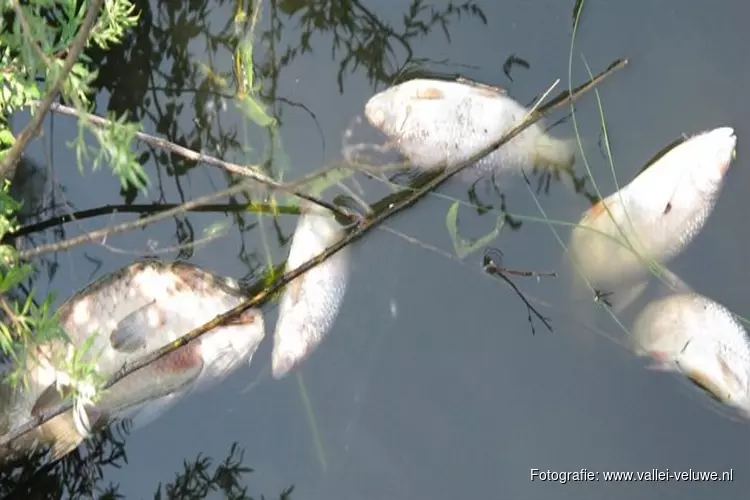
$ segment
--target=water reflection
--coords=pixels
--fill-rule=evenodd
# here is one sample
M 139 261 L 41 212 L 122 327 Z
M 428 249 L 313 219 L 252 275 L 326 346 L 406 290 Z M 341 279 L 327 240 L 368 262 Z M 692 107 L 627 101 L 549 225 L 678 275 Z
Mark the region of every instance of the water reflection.
M 226 103 L 234 97 L 219 82 L 217 76 L 236 77 L 235 35 L 245 36 L 247 27 L 238 22 L 240 12 L 251 13 L 251 2 L 236 1 L 230 21 L 217 31 L 214 12 L 231 5 L 222 1 L 184 4 L 153 4 L 137 2 L 141 20 L 123 45 L 109 51 L 88 53 L 98 70 L 96 86 L 107 94 L 107 112 L 128 114 L 129 119 L 143 122 L 147 130 L 191 149 L 241 161 L 262 163 L 269 172 L 283 172 L 289 165 L 277 130 L 248 131 Z M 263 82 L 259 97 L 270 106 L 275 122 L 283 125 L 287 108 L 307 109 L 305 105 L 278 94 L 277 86 L 283 71 L 303 55 L 312 55 L 311 38 L 331 35 L 335 58 L 339 59 L 338 83 L 342 92 L 349 71 L 364 69 L 372 83 L 386 82 L 430 63 L 430 59 L 413 56 L 410 44 L 438 28 L 448 36 L 450 25 L 461 17 L 487 22 L 481 9 L 471 1 L 438 8 L 414 1 L 402 17 L 403 28 L 396 29 L 360 2 L 272 2 L 266 5 L 267 24 L 256 37 L 261 42 L 255 69 L 256 79 Z M 78 226 L 87 219 L 109 215 L 110 222 L 121 213 L 142 214 L 163 209 L 193 197 L 188 178 L 197 165 L 176 155 L 169 155 L 151 145 L 140 144 L 140 163 L 150 163 L 157 168 L 151 176 L 155 196 L 146 203 L 135 203 L 144 196 L 132 188 L 119 190 L 123 203 L 97 207 L 78 207 L 66 196 L 62 204 L 45 202 L 41 218 L 25 212 L 17 241 L 27 248 L 40 244 L 38 234 L 58 240 L 66 238 L 65 227 Z M 107 468 L 119 466 L 124 460 L 124 434 L 116 437 L 107 430 L 60 462 L 44 465 L 37 456 L 5 472 L 9 496 L 50 497 L 96 495 L 101 498 L 115 497 L 116 487 L 100 488 Z M 244 281 L 254 280 L 265 263 L 258 247 L 245 236 L 268 228 L 247 218 L 243 203 L 265 196 L 261 192 L 230 198 L 229 203 L 202 208 L 214 223 L 223 214 L 232 217 L 241 242 L 238 257 L 246 266 Z M 121 248 L 108 241 L 101 246 L 122 255 L 176 253 L 177 258 L 190 259 L 202 234 L 189 213 L 174 217 L 173 237 L 177 245 L 164 245 L 166 231 L 162 230 L 140 247 Z M 165 492 L 168 497 L 201 498 L 208 486 L 199 487 L 190 494 L 184 487 L 194 479 L 177 480 Z M 303 25 L 298 43 L 280 49 L 277 43 L 293 17 Z M 199 40 L 208 44 L 208 72 L 204 71 L 190 48 Z M 83 257 L 93 264 L 88 281 L 111 263 L 95 254 Z M 30 190 L 45 196 L 60 194 L 58 188 L 42 181 Z M 278 247 L 286 245 L 289 239 L 275 218 L 272 223 Z M 210 176 L 208 184 L 233 182 L 228 174 Z M 205 465 L 197 461 L 183 476 L 200 475 Z M 55 278 L 56 261 L 47 276 L 53 287 L 60 286 Z M 230 492 L 222 487 L 229 498 L 246 498 Z M 14 188 L 27 191 L 19 180 Z M 101 99 L 97 101 L 100 114 L 104 114 Z M 317 127 L 316 117 L 308 112 Z M 185 117 L 192 126 L 185 127 Z
M 360 497 L 388 498 L 477 496 L 499 491 L 518 498 L 537 496 L 588 498 L 682 498 L 716 493 L 713 485 L 621 485 L 616 487 L 568 485 L 540 493 L 542 486 L 528 483 L 526 466 L 559 469 L 562 464 L 636 469 L 654 465 L 717 468 L 745 458 L 743 433 L 706 416 L 630 365 L 630 360 L 594 339 L 587 350 L 571 341 L 581 329 L 566 293 L 524 282 L 529 301 L 555 320 L 556 335 L 530 335 L 523 308 L 514 295 L 498 293 L 499 280 L 481 278 L 390 235 L 376 235 L 367 245 L 370 265 L 353 270 L 351 307 L 343 309 L 334 332 L 304 372 L 330 464 L 341 464 L 321 473 L 295 376 L 244 397 L 239 417 L 222 415 L 222 433 L 243 435 L 268 471 L 282 470 L 326 491 L 326 498 L 346 497 L 343 486 L 355 476 Z M 562 50 L 568 41 L 570 5 L 558 2 L 483 4 L 482 17 L 466 9 L 461 21 L 444 7 L 397 4 L 281 1 L 268 3 L 257 36 L 262 44 L 255 59 L 264 103 L 285 130 L 283 134 L 246 126 L 231 104 L 233 96 L 195 61 L 233 82 L 233 14 L 243 2 L 140 3 L 142 18 L 123 48 L 93 56 L 99 70 L 99 111 L 127 111 L 149 131 L 187 146 L 245 164 L 260 164 L 275 176 L 325 163 L 346 124 L 378 86 L 426 73 L 463 74 L 500 84 L 502 62 L 512 53 L 530 62 L 533 70 L 511 72 L 521 103 L 562 74 Z M 589 5 L 586 48 L 602 61 L 634 49 L 640 66 L 602 95 L 617 133 L 614 146 L 626 175 L 679 130 L 704 126 L 708 116 L 728 120 L 747 79 L 722 59 L 746 44 L 723 27 L 708 37 L 712 19 L 725 19 L 729 6 L 707 12 L 689 1 L 681 10 L 637 4 Z M 81 286 L 101 264 L 105 272 L 140 253 L 180 243 L 181 257 L 204 260 L 218 271 L 254 282 L 268 264 L 264 245 L 281 255 L 293 231 L 292 218 L 258 218 L 242 209 L 249 200 L 266 202 L 266 192 L 239 195 L 209 212 L 184 214 L 154 229 L 94 247 L 88 263 L 78 249 L 68 254 L 65 268 L 52 284 L 64 296 L 73 283 Z M 505 219 L 503 235 L 502 247 L 516 267 L 535 270 L 553 267 L 562 250 L 549 237 L 548 227 L 517 214 L 539 214 L 522 180 L 513 186 L 496 182 L 450 186 L 392 226 L 440 248 L 446 242 L 444 197 L 471 201 L 461 207 L 461 235 L 473 239 Z M 155 189 L 147 195 L 124 190 L 119 204 L 105 188 L 110 180 L 98 177 L 92 194 L 88 178 L 69 182 L 78 210 L 110 204 L 137 212 L 153 202 L 176 203 L 235 181 L 231 175 L 140 144 Z M 585 206 L 598 201 L 582 168 L 551 178 L 540 174 L 532 190 L 553 219 L 575 221 Z M 163 438 L 178 456 L 184 443 L 173 439 L 201 420 L 208 405 L 228 405 L 232 397 L 201 400 L 159 430 L 161 435 L 133 436 L 137 462 L 169 475 L 152 451 Z M 703 272 L 694 259 L 719 251 L 728 269 L 744 269 L 744 238 L 730 230 L 731 239 L 712 233 L 674 263 L 680 276 Z M 714 269 L 703 273 L 704 284 L 736 311 L 744 292 L 735 273 Z M 227 219 L 233 227 L 217 242 L 196 250 L 202 227 Z M 736 201 L 740 182 L 717 214 L 723 222 L 747 211 Z M 433 13 L 443 14 L 454 44 L 420 38 L 431 29 L 442 37 L 443 20 L 431 21 Z M 126 490 L 137 490 L 138 479 L 104 465 L 103 477 L 118 477 Z M 590 119 L 581 129 L 585 147 L 599 135 L 599 120 Z M 390 191 L 391 184 L 362 181 L 365 192 Z M 580 103 L 579 120 L 597 115 L 590 100 Z M 131 216 L 120 213 L 88 222 L 104 225 Z M 326 93 L 326 72 L 342 95 Z M 386 176 L 385 181 L 403 185 L 411 180 Z M 594 165 L 593 172 L 606 179 L 612 174 Z M 573 326 L 558 326 L 567 311 Z M 335 47 L 334 68 L 325 65 Z M 220 439 L 216 431 L 199 443 Z M 401 28 L 402 9 L 411 21 Z M 83 221 L 58 228 L 84 228 Z M 467 64 L 441 65 L 442 58 Z M 67 170 L 56 178 L 75 179 Z M 724 248 L 737 238 L 737 250 Z
M 107 469 L 127 467 L 127 459 L 125 441 L 129 433 L 128 422 L 124 421 L 96 435 L 82 447 L 60 462 L 45 463 L 42 457 L 32 456 L 0 468 L 0 496 L 6 500 L 68 498 L 72 500 L 90 498 L 101 500 L 123 498 L 120 485 L 107 480 Z M 248 494 L 248 485 L 253 480 L 247 476 L 253 471 L 246 463 L 244 449 L 235 442 L 221 461 L 201 454 L 193 459 L 185 459 L 183 470 L 174 472 L 172 479 L 153 485 L 153 499 L 204 499 L 213 494 L 219 494 L 228 499 L 241 500 L 251 500 L 259 497 Z M 290 499 L 295 486 L 289 486 L 277 495 L 263 498 L 277 498 L 284 500 Z M 168 476 L 167 471 L 163 471 L 164 476 Z

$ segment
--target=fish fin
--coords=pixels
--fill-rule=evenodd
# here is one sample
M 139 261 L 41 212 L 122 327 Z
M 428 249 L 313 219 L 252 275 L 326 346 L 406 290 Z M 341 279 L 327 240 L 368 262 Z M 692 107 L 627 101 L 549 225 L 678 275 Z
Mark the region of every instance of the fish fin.
M 618 315 L 630 306 L 645 290 L 648 284 L 648 281 L 642 281 L 637 283 L 630 288 L 621 293 L 612 293 L 613 300 L 610 297 L 611 309 L 614 314 Z
M 481 97 L 490 98 L 504 97 L 507 96 L 507 91 L 498 87 L 487 86 L 483 85 L 474 85 L 475 89 L 473 91 L 475 94 Z
M 158 320 L 160 324 L 164 323 L 163 313 L 156 304 L 155 299 L 151 302 L 133 311 L 121 319 L 114 330 L 110 333 L 110 344 L 116 351 L 131 353 L 146 347 L 146 335 L 153 327 L 150 322 L 150 319 L 155 316 Z
M 582 214 L 582 223 L 595 219 L 600 215 L 606 211 L 606 206 L 603 199 L 600 199 L 587 210 Z
M 556 171 L 563 171 L 570 170 L 573 166 L 575 162 L 575 156 L 576 144 L 574 140 L 570 139 L 562 139 L 551 136 L 547 134 L 540 134 L 536 142 L 534 152 L 534 164 L 547 170 Z
M 444 95 L 443 91 L 435 87 L 429 87 L 425 88 L 421 88 L 416 91 L 414 98 L 424 100 L 436 100 L 443 99 Z
M 272 355 L 272 375 L 274 379 L 280 379 L 286 376 L 298 363 L 301 358 L 293 353 L 274 349 L 276 351 Z
M 741 388 L 743 384 L 735 372 L 729 366 L 721 355 L 717 355 L 717 360 L 721 370 L 723 376 L 730 386 Z
M 83 442 L 84 436 L 77 431 L 74 425 L 58 425 L 53 432 L 53 439 L 52 444 L 49 450 L 49 455 L 53 461 L 57 461 L 76 449 Z
M 199 348 L 200 344 L 192 342 L 160 358 L 148 366 L 120 380 L 103 394 L 99 404 L 105 408 L 110 418 L 117 419 L 138 405 L 146 405 L 168 395 L 188 390 L 204 369 L 204 363 Z
M 140 429 L 150 424 L 167 412 L 179 399 L 179 395 L 174 392 L 163 397 L 142 404 L 142 406 L 130 419 L 131 430 Z
M 262 321 L 261 312 L 256 309 L 247 309 L 224 324 L 228 326 L 231 325 L 236 326 L 240 326 L 253 324 L 260 319 Z
M 691 383 L 717 402 L 724 403 L 731 400 L 729 394 L 723 393 L 715 383 L 707 376 L 701 372 L 695 370 L 685 374 L 688 379 Z
M 76 421 L 73 415 L 75 408 L 57 416 L 42 424 L 43 441 L 51 444 L 49 451 L 52 460 L 59 460 L 77 448 L 95 425 L 99 422 L 101 414 L 94 406 L 83 409 L 89 429 L 83 429 Z M 55 407 L 70 395 L 70 386 L 63 386 L 62 392 L 54 385 L 50 385 L 38 397 L 30 413 L 35 416 Z
M 289 289 L 289 296 L 291 300 L 294 305 L 298 304 L 301 296 L 301 292 L 303 283 L 303 279 L 304 275 L 303 275 L 296 278 L 288 285 Z
M 472 80 L 465 77 L 459 76 L 455 81 L 461 84 L 473 87 L 478 91 L 480 95 L 483 95 L 487 97 L 495 97 L 505 95 L 507 95 L 507 90 L 501 87 L 487 84 Z
M 683 135 L 679 138 L 673 141 L 663 148 L 658 152 L 637 172 L 636 177 L 655 164 L 659 160 L 674 148 L 688 140 L 688 137 Z
M 693 291 L 691 287 L 681 278 L 668 268 L 662 265 L 658 270 L 660 277 L 664 279 L 664 284 L 666 284 L 670 291 L 676 293 L 692 293 Z
M 658 359 L 652 359 L 646 367 L 647 370 L 657 372 L 665 372 L 674 371 L 674 365 L 666 359 L 662 360 Z
M 69 396 L 71 392 L 69 386 L 64 385 L 60 391 L 53 383 L 45 389 L 37 398 L 30 412 L 33 417 L 45 411 L 60 404 L 65 399 Z

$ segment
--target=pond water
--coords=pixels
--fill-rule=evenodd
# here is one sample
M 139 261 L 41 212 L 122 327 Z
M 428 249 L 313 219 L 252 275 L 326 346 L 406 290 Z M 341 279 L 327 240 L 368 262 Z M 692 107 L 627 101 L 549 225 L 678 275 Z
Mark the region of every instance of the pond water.
M 254 469 L 239 479 L 253 497 L 275 498 L 293 484 L 292 498 L 315 499 L 513 498 L 638 499 L 742 498 L 750 486 L 750 426 L 729 418 L 680 379 L 650 371 L 617 342 L 624 333 L 594 302 L 573 303 L 565 279 L 513 279 L 553 323 L 552 335 L 538 323 L 532 336 L 524 305 L 506 284 L 481 272 L 482 251 L 458 260 L 435 250 L 455 255 L 444 219 L 454 197 L 467 202 L 467 186 L 456 179 L 385 225 L 422 242 L 423 246 L 385 230 L 374 231 L 354 247 L 350 285 L 336 323 L 322 346 L 292 375 L 276 382 L 269 376 L 274 307 L 266 307 L 267 337 L 252 361 L 211 392 L 190 396 L 154 423 L 126 437 L 127 464 L 103 465 L 101 486 L 116 482 L 125 498 L 152 498 L 159 483 L 169 482 L 200 454 L 220 464 L 235 442 L 244 453 L 243 466 Z M 454 73 L 507 88 L 519 102 L 529 103 L 559 78 L 558 91 L 567 86 L 573 1 L 476 0 L 487 22 L 467 10 L 421 32 L 402 24 L 412 5 L 406 0 L 318 2 L 265 1 L 254 53 L 264 91 L 280 118 L 284 155 L 276 155 L 276 166 L 286 165 L 285 179 L 304 175 L 340 158 L 342 135 L 373 93 L 384 88 L 409 55 L 431 71 Z M 581 54 L 596 73 L 621 56 L 631 58 L 630 64 L 599 86 L 619 184 L 630 181 L 649 158 L 678 136 L 727 125 L 734 127 L 739 139 L 737 158 L 706 229 L 668 266 L 700 293 L 748 316 L 750 234 L 744 188 L 750 181 L 750 164 L 743 152 L 750 124 L 742 97 L 750 84 L 746 53 L 749 6 L 744 1 L 629 1 L 586 2 L 573 51 L 573 86 L 588 78 Z M 240 164 L 258 161 L 269 139 L 230 105 L 207 118 L 201 100 L 202 64 L 226 73 L 232 70 L 231 52 L 217 42 L 236 6 L 230 2 L 140 3 L 142 20 L 125 47 L 101 58 L 97 113 L 131 111 L 146 131 Z M 276 264 L 286 257 L 270 218 L 238 217 L 206 212 L 169 220 L 41 258 L 37 292 L 56 290 L 60 301 L 94 279 L 152 251 L 171 259 L 181 238 L 201 239 L 205 228 L 224 223 L 223 236 L 195 245 L 189 260 L 218 274 L 253 279 L 265 264 L 263 231 Z M 226 187 L 227 175 L 215 168 L 186 162 L 140 144 L 152 186 L 128 201 L 108 169 L 80 176 L 66 144 L 76 136 L 72 120 L 58 116 L 45 123 L 45 148 L 37 141 L 27 159 L 48 170 L 46 187 L 57 186 L 55 197 L 42 200 L 78 210 L 119 203 L 180 202 Z M 507 267 L 541 271 L 561 268 L 563 251 L 548 224 L 525 220 L 517 231 L 506 226 L 492 245 L 502 249 Z M 595 97 L 590 92 L 575 107 L 579 130 L 594 179 L 605 196 L 615 189 L 611 170 L 599 145 L 601 124 Z M 550 219 L 575 223 L 590 202 L 565 179 L 537 197 Z M 604 481 L 603 472 L 654 470 L 733 472 L 732 481 Z M 508 211 L 518 216 L 542 217 L 534 198 L 519 177 L 502 184 Z M 459 232 L 466 238 L 481 236 L 494 226 L 496 215 L 460 210 Z M 598 480 L 581 482 L 531 481 L 531 469 L 571 472 L 586 469 L 597 474 Z M 91 218 L 64 226 L 65 237 L 135 218 L 128 214 Z M 528 61 L 530 68 L 514 67 L 509 80 L 502 65 L 513 54 Z M 420 19 L 425 22 L 450 4 L 430 1 Z M 282 215 L 277 223 L 285 239 L 291 235 L 296 218 Z M 555 136 L 574 136 L 571 118 L 552 129 Z M 482 200 L 499 209 L 499 195 L 482 190 Z M 33 240 L 38 243 L 59 238 L 52 231 Z M 575 175 L 587 173 L 578 153 Z M 570 228 L 553 225 L 566 242 Z M 383 54 L 382 40 L 394 49 Z M 49 261 L 57 271 L 48 279 Z

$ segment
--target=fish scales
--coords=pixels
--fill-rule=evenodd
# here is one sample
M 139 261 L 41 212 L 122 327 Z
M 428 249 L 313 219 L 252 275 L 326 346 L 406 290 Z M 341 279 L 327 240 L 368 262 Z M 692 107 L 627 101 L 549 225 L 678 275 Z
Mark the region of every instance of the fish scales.
M 659 153 L 659 157 L 628 184 L 588 209 L 572 232 L 569 247 L 570 258 L 581 266 L 584 276 L 598 287 L 616 286 L 645 274 L 651 261 L 662 265 L 682 252 L 704 227 L 720 194 L 726 174 L 733 157 L 737 140 L 732 127 L 721 127 L 697 135 L 678 143 L 666 153 Z
M 319 345 L 334 323 L 346 290 L 349 271 L 349 248 L 344 248 L 309 270 L 288 284 L 280 299 L 279 314 L 274 335 L 274 346 L 272 356 L 272 370 L 275 378 L 281 378 L 308 356 Z M 293 270 L 320 254 L 343 237 L 346 233 L 326 209 L 310 203 L 303 205 L 303 211 L 293 236 L 287 261 L 287 270 Z
M 43 343 L 27 360 L 30 381 L 28 390 L 4 392 L 6 420 L 22 424 L 28 416 L 56 405 L 61 399 L 54 384 L 67 377 L 62 365 L 74 345 L 79 347 L 93 335 L 93 344 L 83 359 L 93 363 L 99 375 L 108 379 L 126 364 L 164 346 L 239 304 L 247 298 L 235 280 L 215 275 L 196 266 L 180 262 L 166 262 L 148 259 L 134 263 L 97 280 L 65 301 L 58 310 L 61 325 L 71 341 L 71 346 L 60 339 Z M 119 418 L 135 418 L 144 425 L 165 411 L 179 398 L 191 391 L 203 390 L 219 382 L 244 362 L 251 359 L 264 335 L 263 317 L 259 310 L 249 309 L 233 322 L 213 329 L 179 349 L 119 381 L 101 395 L 100 399 L 85 412 L 96 428 Z M 72 410 L 43 425 L 19 441 L 22 446 L 30 447 L 34 439 L 53 445 L 53 457 L 60 457 L 76 447 L 85 434 L 74 420 Z
M 386 134 L 413 166 L 427 169 L 458 164 L 497 141 L 525 119 L 530 111 L 499 90 L 462 83 L 442 80 L 414 79 L 392 87 L 372 97 L 365 106 L 365 115 L 371 124 Z M 557 139 L 546 134 L 539 121 L 524 130 L 501 147 L 472 165 L 463 175 L 468 181 L 482 174 L 506 170 L 510 171 L 539 166 L 546 168 L 568 168 L 574 164 L 574 149 L 571 141 Z
M 633 349 L 640 356 L 651 356 L 656 360 L 658 369 L 680 373 L 720 401 L 741 411 L 750 418 L 750 340 L 746 331 L 731 311 L 722 305 L 697 293 L 683 293 L 670 295 L 650 302 L 639 314 L 633 324 Z

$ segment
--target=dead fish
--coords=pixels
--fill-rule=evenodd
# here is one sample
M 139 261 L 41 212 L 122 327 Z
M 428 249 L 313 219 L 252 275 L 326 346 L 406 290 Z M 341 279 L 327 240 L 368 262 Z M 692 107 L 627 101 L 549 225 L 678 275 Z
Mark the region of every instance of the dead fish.
M 59 339 L 41 345 L 25 360 L 29 370 L 29 388 L 17 390 L 12 405 L 13 421 L 23 423 L 29 416 L 48 410 L 60 403 L 72 384 L 69 376 L 62 367 L 74 348 L 82 346 L 93 334 L 93 343 L 83 360 L 93 363 L 98 374 L 105 378 L 111 377 L 125 365 L 171 342 L 241 303 L 247 297 L 234 280 L 217 276 L 191 264 L 148 260 L 134 263 L 93 283 L 67 300 L 58 311 L 61 326 L 71 340 L 70 345 Z M 34 439 L 51 446 L 52 459 L 60 458 L 77 447 L 90 428 L 97 429 L 115 419 L 130 417 L 136 419 L 133 427 L 138 427 L 155 418 L 154 408 L 163 413 L 177 399 L 194 390 L 203 390 L 216 384 L 244 362 L 250 360 L 264 336 L 263 316 L 259 310 L 250 309 L 229 324 L 218 327 L 142 369 L 126 377 L 103 393 L 97 402 L 83 411 L 69 411 L 47 422 L 21 440 L 21 445 L 30 445 Z
M 654 361 L 652 369 L 679 373 L 718 401 L 740 410 L 750 417 L 750 340 L 744 328 L 730 311 L 722 305 L 696 293 L 670 295 L 650 302 L 637 317 L 632 329 L 634 351 L 640 356 L 650 356 Z
M 279 315 L 275 329 L 272 359 L 272 374 L 279 380 L 304 359 L 318 346 L 333 324 L 346 291 L 349 269 L 349 248 L 343 248 L 328 259 L 299 276 L 286 286 L 279 303 Z M 305 203 L 293 237 L 287 262 L 287 271 L 295 269 L 316 256 L 345 236 L 345 232 L 327 209 L 311 203 Z
M 528 115 L 529 111 L 511 98 L 501 89 L 453 81 L 430 79 L 413 79 L 390 88 L 373 96 L 365 105 L 365 114 L 371 125 L 385 133 L 402 154 L 416 167 L 427 169 L 453 165 L 465 160 L 501 138 Z M 574 141 L 555 138 L 545 133 L 540 121 L 523 131 L 501 147 L 464 171 L 466 180 L 475 179 L 485 173 L 529 169 L 535 166 L 550 169 L 566 169 L 573 166 L 575 158 Z
M 583 276 L 597 288 L 608 288 L 646 274 L 649 265 L 665 263 L 684 250 L 704 226 L 716 202 L 735 151 L 736 135 L 731 127 L 722 127 L 693 136 L 665 153 L 660 152 L 660 157 L 628 184 L 615 193 L 602 200 L 585 212 L 582 219 L 572 231 L 568 256 L 580 265 Z

